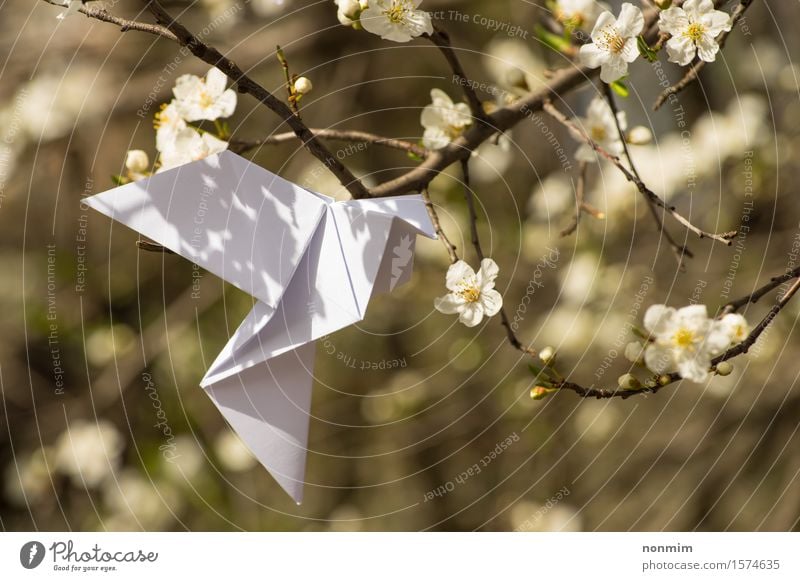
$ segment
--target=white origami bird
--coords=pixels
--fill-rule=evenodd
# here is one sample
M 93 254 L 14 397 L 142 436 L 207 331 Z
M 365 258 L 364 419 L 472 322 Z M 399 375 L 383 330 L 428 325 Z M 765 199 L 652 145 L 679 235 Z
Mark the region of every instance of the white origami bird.
M 236 432 L 265 467 L 298 504 L 302 501 L 316 339 L 364 319 L 372 294 L 390 291 L 411 277 L 415 236 L 437 237 L 421 196 L 408 196 L 338 202 L 295 185 L 231 152 L 224 152 L 88 198 L 84 203 L 212 272 L 256 298 L 257 302 L 205 375 L 201 384 Z

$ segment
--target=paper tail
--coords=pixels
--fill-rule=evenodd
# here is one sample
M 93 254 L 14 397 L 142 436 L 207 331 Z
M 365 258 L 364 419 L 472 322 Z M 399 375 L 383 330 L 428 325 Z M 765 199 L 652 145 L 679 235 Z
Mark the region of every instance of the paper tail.
M 281 486 L 298 504 L 302 503 L 309 425 L 315 349 L 315 341 L 262 363 L 245 369 L 241 372 L 206 386 L 205 390 L 233 428 L 239 435 L 250 450 Z

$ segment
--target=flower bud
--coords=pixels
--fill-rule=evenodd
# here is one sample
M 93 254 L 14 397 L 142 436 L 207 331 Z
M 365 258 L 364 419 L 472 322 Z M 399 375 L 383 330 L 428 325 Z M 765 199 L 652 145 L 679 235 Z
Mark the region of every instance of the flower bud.
M 532 388 L 530 392 L 530 397 L 535 400 L 541 400 L 545 398 L 552 393 L 555 389 L 539 386 L 535 386 L 537 387 Z
M 338 4 L 340 12 L 346 17 L 352 20 L 356 20 L 358 17 L 362 9 L 362 7 L 358 0 L 339 0 Z
M 669 384 L 672 380 L 670 376 L 668 375 L 660 375 L 658 379 L 658 381 L 661 386 L 665 386 Z
M 131 150 L 126 153 L 125 166 L 129 173 L 133 175 L 142 175 L 147 173 L 150 168 L 149 158 L 146 152 L 142 150 Z
M 311 81 L 306 77 L 298 77 L 294 82 L 294 90 L 297 94 L 304 95 L 309 93 L 313 89 L 313 85 Z
M 734 367 L 730 362 L 725 361 L 720 363 L 716 367 L 716 373 L 719 375 L 724 377 L 729 375 L 733 372 Z
M 553 347 L 549 346 L 543 348 L 539 353 L 539 357 L 542 362 L 546 364 L 549 364 L 553 362 L 555 358 L 555 351 Z
M 661 9 L 661 10 L 665 10 L 669 8 L 672 4 L 672 0 L 654 0 L 657 7 Z
M 506 81 L 510 86 L 524 89 L 528 90 L 527 80 L 523 71 L 516 67 L 514 67 L 507 71 L 506 76 Z
M 340 23 L 345 26 L 353 26 L 356 21 L 350 18 L 343 13 L 340 8 L 337 12 L 337 17 Z
M 644 126 L 639 125 L 632 128 L 628 133 L 626 139 L 629 144 L 636 145 L 646 145 L 652 143 L 653 135 L 650 129 Z
M 641 388 L 641 383 L 636 377 L 629 373 L 619 376 L 618 382 L 618 386 L 623 389 L 628 390 L 633 390 Z
M 633 363 L 639 364 L 643 363 L 644 353 L 644 349 L 641 343 L 637 341 L 635 341 L 627 344 L 624 351 L 624 355 L 626 359 Z

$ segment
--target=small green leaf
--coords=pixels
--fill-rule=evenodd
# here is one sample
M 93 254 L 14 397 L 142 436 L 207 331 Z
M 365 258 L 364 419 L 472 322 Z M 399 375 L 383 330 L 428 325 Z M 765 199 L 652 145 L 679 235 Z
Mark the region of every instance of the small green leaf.
M 418 155 L 412 151 L 408 151 L 407 154 L 409 158 L 415 161 L 419 162 L 423 161 L 423 158 L 422 158 Z
M 540 25 L 537 25 L 535 29 L 536 36 L 544 43 L 551 48 L 558 52 L 568 52 L 572 47 L 571 41 L 567 38 L 552 33 Z
M 121 186 L 126 184 L 130 182 L 129 181 L 125 176 L 119 175 L 112 175 L 111 178 L 112 182 L 117 186 Z
M 625 77 L 623 79 L 619 79 L 615 81 L 610 84 L 611 89 L 618 95 L 623 98 L 627 98 L 630 92 L 623 80 Z
M 648 44 L 644 38 L 641 35 L 637 37 L 637 45 L 639 52 L 644 58 L 650 62 L 655 62 L 658 58 L 658 52 L 651 48 Z

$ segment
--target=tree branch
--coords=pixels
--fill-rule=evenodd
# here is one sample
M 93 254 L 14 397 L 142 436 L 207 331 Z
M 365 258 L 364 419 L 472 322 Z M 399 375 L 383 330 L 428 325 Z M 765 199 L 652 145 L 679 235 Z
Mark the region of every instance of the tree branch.
M 707 232 L 697 227 L 679 213 L 674 206 L 669 206 L 656 194 L 651 190 L 635 175 L 622 164 L 619 159 L 601 147 L 587 135 L 553 105 L 548 100 L 543 106 L 545 111 L 567 128 L 580 140 L 591 146 L 595 151 L 608 160 L 620 170 L 629 182 L 633 183 L 642 194 L 656 205 L 664 210 L 687 229 L 702 238 L 709 238 L 730 246 L 733 238 L 737 235 L 736 231 L 719 234 Z
M 451 68 L 458 82 L 462 89 L 473 116 L 475 119 L 484 123 L 488 122 L 488 118 L 485 112 L 481 101 L 474 89 L 474 85 L 470 81 L 465 72 L 455 52 L 452 47 L 448 33 L 439 27 L 434 27 L 434 32 L 430 35 L 426 35 L 431 42 L 440 49 Z
M 653 110 L 657 110 L 673 95 L 675 95 L 682 91 L 698 78 L 700 71 L 705 67 L 706 62 L 698 59 L 696 63 L 691 66 L 680 81 L 664 90 L 659 96 L 653 106 Z M 741 0 L 731 17 L 731 30 L 722 32 L 718 39 L 719 49 L 721 52 L 725 45 L 727 39 L 733 29 L 753 2 L 753 0 Z
M 286 104 L 248 76 L 231 60 L 223 56 L 219 51 L 203 42 L 176 20 L 171 17 L 156 0 L 142 0 L 159 25 L 165 28 L 176 37 L 176 42 L 187 49 L 194 55 L 208 64 L 217 67 L 237 85 L 239 92 L 251 95 L 278 115 L 294 132 L 310 153 L 324 164 L 339 180 L 355 199 L 369 197 L 369 193 L 360 181 L 324 146 Z
M 430 155 L 427 149 L 412 142 L 400 139 L 385 137 L 375 134 L 362 131 L 311 128 L 310 130 L 317 138 L 330 140 L 366 143 L 405 151 L 423 159 Z M 284 133 L 275 134 L 260 140 L 231 140 L 230 149 L 237 153 L 243 153 L 265 145 L 275 145 L 290 142 L 297 139 L 297 135 L 293 131 Z
M 645 195 L 650 213 L 657 225 L 661 233 L 665 238 L 673 251 L 677 261 L 679 270 L 685 271 L 685 265 L 684 256 L 692 258 L 693 254 L 686 245 L 678 243 L 671 235 L 667 229 L 662 218 L 659 214 L 655 203 L 649 196 Z M 612 90 L 609 85 L 603 84 L 606 99 L 612 112 L 619 139 L 620 139 L 622 144 L 624 153 L 632 173 L 639 182 L 643 182 L 630 153 L 626 137 L 619 121 L 619 111 Z
M 470 225 L 471 241 L 478 257 L 481 261 L 485 258 L 480 241 L 477 225 L 478 218 L 474 200 L 474 193 L 470 184 L 469 163 L 469 159 L 461 160 L 463 179 L 463 187 L 465 200 L 468 208 Z M 535 357 L 537 353 L 533 348 L 524 345 L 518 338 L 513 330 L 509 319 L 505 311 L 504 307 L 501 306 L 499 313 L 501 317 L 501 324 L 505 327 L 508 341 L 516 349 L 525 354 Z
M 743 341 L 731 347 L 720 355 L 712 359 L 712 368 L 721 363 L 747 353 L 773 321 L 800 289 L 800 267 L 788 273 L 774 278 L 766 285 L 754 293 L 731 303 L 720 313 L 733 312 L 725 310 L 732 305 L 743 305 L 754 302 L 769 291 L 774 289 L 782 283 L 792 279 L 797 279 L 784 295 L 780 297 L 767 314 L 753 329 Z M 637 395 L 656 393 L 665 387 L 681 380 L 681 376 L 677 373 L 670 373 L 651 377 L 642 389 L 603 388 L 585 387 L 573 382 L 563 380 L 554 384 L 555 389 L 571 391 L 584 398 L 608 399 L 618 397 L 625 399 Z
M 91 7 L 84 4 L 77 10 L 89 18 L 119 26 L 121 32 L 126 32 L 132 30 L 143 32 L 162 37 L 172 41 L 177 42 L 177 37 L 169 30 L 165 27 L 157 25 L 121 18 L 113 15 L 101 8 Z M 63 8 L 65 6 L 54 0 L 44 0 L 46 3 Z
M 429 195 L 428 188 L 422 190 L 422 196 L 435 231 L 447 250 L 451 264 L 452 264 L 458 261 L 457 248 L 450 240 L 443 229 L 438 215 Z

